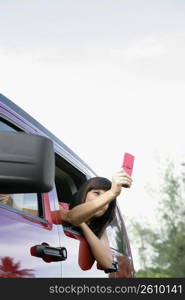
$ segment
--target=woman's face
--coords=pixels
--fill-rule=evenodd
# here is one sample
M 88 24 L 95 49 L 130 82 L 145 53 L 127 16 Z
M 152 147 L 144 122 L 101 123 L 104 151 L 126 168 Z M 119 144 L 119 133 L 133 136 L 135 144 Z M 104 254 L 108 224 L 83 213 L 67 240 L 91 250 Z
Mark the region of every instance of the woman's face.
M 91 190 L 87 193 L 85 202 L 91 201 L 95 199 L 100 196 L 106 192 L 105 190 L 97 189 L 93 189 Z M 99 210 L 94 214 L 94 217 L 101 217 L 107 210 L 109 206 L 109 204 L 107 204 Z

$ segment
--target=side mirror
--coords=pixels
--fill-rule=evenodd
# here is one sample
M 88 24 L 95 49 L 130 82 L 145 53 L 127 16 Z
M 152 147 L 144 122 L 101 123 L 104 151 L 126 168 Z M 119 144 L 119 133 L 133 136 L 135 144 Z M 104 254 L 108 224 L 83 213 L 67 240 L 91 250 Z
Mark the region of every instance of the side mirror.
M 53 188 L 54 182 L 55 158 L 54 153 L 53 142 L 48 138 L 36 135 L 19 132 L 0 132 L 0 193 L 4 194 L 23 193 L 36 193 L 49 192 Z

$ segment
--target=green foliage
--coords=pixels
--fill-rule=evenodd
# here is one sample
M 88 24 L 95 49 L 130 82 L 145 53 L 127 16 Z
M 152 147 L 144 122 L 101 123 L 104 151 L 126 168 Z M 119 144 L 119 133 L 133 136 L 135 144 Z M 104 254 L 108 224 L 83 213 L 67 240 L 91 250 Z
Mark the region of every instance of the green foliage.
M 140 269 L 136 274 L 136 277 L 139 278 L 169 278 L 172 277 L 168 275 L 159 268 L 160 269 L 156 268 L 147 268 L 144 270 Z
M 144 224 L 140 222 L 132 222 L 132 231 L 135 238 L 141 264 L 141 269 L 136 274 L 137 277 L 158 277 L 156 278 L 165 277 L 185 277 L 185 199 L 185 174 L 183 171 L 180 177 L 176 175 L 174 166 L 171 162 L 165 171 L 164 182 L 161 188 L 160 197 L 160 202 L 158 210 L 158 228 L 153 228 L 147 224 Z

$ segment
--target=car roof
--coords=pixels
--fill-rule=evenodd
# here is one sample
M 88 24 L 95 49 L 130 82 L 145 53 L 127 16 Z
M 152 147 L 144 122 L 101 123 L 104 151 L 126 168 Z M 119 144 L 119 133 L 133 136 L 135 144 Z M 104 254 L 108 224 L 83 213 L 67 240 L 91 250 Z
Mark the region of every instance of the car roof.
M 8 108 L 17 114 L 22 118 L 27 121 L 46 136 L 51 139 L 58 148 L 60 148 L 62 153 L 66 153 L 64 158 L 68 160 L 71 163 L 76 167 L 80 167 L 81 171 L 86 174 L 87 178 L 88 177 L 96 176 L 96 174 L 82 159 L 65 144 L 58 138 L 42 125 L 35 119 L 25 111 L 12 101 L 0 93 L 0 106 L 4 108 Z M 71 158 L 69 159 L 66 158 Z

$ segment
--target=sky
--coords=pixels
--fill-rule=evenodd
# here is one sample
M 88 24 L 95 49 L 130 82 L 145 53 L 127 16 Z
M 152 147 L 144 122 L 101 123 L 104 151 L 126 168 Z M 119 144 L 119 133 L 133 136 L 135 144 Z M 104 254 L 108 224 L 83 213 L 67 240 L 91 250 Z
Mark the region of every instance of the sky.
M 111 179 L 113 174 L 120 169 L 124 152 L 132 153 L 135 157 L 132 188 L 123 190 L 118 200 L 121 210 L 125 218 L 142 220 L 146 219 L 155 223 L 155 215 L 159 198 L 157 192 L 162 181 L 161 171 L 165 169 L 167 157 L 175 161 L 176 171 L 180 170 L 180 163 L 185 160 L 184 132 L 185 66 L 185 2 L 181 0 L 92 0 L 34 0 L 30 1 L 12 0 L 0 1 L 0 92 L 24 109 L 59 138 L 82 158 L 99 175 Z

